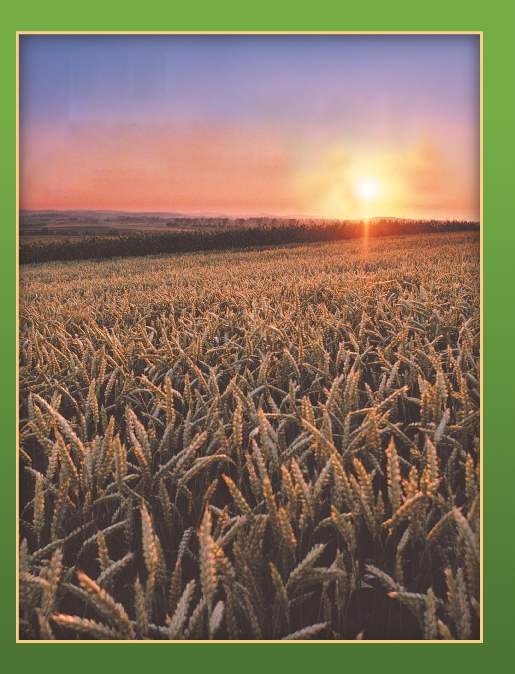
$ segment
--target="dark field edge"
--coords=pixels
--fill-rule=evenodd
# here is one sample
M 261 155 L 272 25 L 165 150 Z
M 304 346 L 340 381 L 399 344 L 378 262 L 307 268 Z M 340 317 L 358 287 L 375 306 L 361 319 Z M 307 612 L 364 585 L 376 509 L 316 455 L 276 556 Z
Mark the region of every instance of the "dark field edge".
M 156 233 L 139 233 L 134 235 L 110 237 L 93 236 L 78 240 L 64 239 L 60 241 L 38 241 L 20 245 L 20 264 L 46 262 L 126 257 L 206 251 L 238 249 L 289 244 L 301 244 L 362 238 L 366 224 L 345 224 L 305 225 L 287 225 L 272 227 L 252 227 L 238 230 L 208 231 L 199 232 L 191 231 Z M 368 235 L 372 237 L 405 235 L 425 233 L 443 233 L 472 230 L 479 231 L 479 223 L 456 221 L 441 222 L 437 221 L 401 222 L 392 220 L 368 225 Z
M 90 0 L 87 8 L 59 0 L 43 3 L 27 0 L 17 8 L 3 8 L 0 47 L 1 88 L 8 102 L 1 110 L 2 180 L 0 186 L 4 218 L 0 232 L 1 314 L 4 324 L 0 334 L 0 417 L 3 428 L 0 479 L 0 518 L 3 544 L 0 548 L 0 650 L 5 671 L 100 673 L 118 671 L 139 673 L 150 667 L 173 671 L 210 672 L 310 672 L 321 669 L 397 672 L 405 662 L 422 674 L 432 672 L 483 672 L 513 659 L 513 585 L 512 485 L 515 466 L 512 429 L 514 360 L 509 356 L 515 332 L 513 305 L 514 268 L 513 185 L 515 181 L 515 127 L 515 90 L 507 84 L 513 80 L 515 53 L 512 31 L 514 9 L 504 0 L 484 4 L 450 0 L 433 0 L 431 6 L 400 0 L 394 4 L 371 0 L 361 7 L 330 1 L 313 4 L 299 0 L 295 4 L 261 0 L 260 9 L 239 2 L 211 3 L 201 0 L 188 8 L 161 0 L 113 2 Z M 485 125 L 484 176 L 484 387 L 485 597 L 485 639 L 483 644 L 426 644 L 305 644 L 168 644 L 148 650 L 144 644 L 113 649 L 100 644 L 56 644 L 56 649 L 43 644 L 15 644 L 15 517 L 16 371 L 15 354 L 16 332 L 15 90 L 15 30 L 361 30 L 365 31 L 484 30 Z

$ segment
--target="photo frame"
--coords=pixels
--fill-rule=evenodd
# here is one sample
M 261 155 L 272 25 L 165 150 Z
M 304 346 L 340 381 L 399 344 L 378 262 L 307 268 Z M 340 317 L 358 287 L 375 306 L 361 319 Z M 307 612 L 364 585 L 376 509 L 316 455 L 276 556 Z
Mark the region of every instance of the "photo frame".
M 467 662 L 488 662 L 488 652 L 495 648 L 496 656 L 508 644 L 507 631 L 509 616 L 506 612 L 506 593 L 502 590 L 504 577 L 509 584 L 509 547 L 502 534 L 509 508 L 508 471 L 498 471 L 494 460 L 510 462 L 497 447 L 502 447 L 506 424 L 502 417 L 509 395 L 500 357 L 495 357 L 501 350 L 497 345 L 506 343 L 502 336 L 508 333 L 502 288 L 509 288 L 509 242 L 514 238 L 507 225 L 507 198 L 510 172 L 508 146 L 501 136 L 500 128 L 509 128 L 510 101 L 501 105 L 502 91 L 502 41 L 499 36 L 504 35 L 498 24 L 491 24 L 480 12 L 474 20 L 485 25 L 472 27 L 485 32 L 485 50 L 491 40 L 491 57 L 486 51 L 484 77 L 491 77 L 491 98 L 485 97 L 485 130 L 489 130 L 491 139 L 484 152 L 484 222 L 495 221 L 495 234 L 483 226 L 483 270 L 485 285 L 483 290 L 485 388 L 483 425 L 484 429 L 483 447 L 490 448 L 484 464 L 489 477 L 485 475 L 484 490 L 485 507 L 484 512 L 485 541 L 490 540 L 484 554 L 485 594 L 485 635 L 490 634 L 489 641 L 477 645 L 483 653 L 479 657 L 476 648 L 471 655 L 455 652 L 425 656 L 421 668 L 432 666 L 442 660 L 450 670 Z M 350 644 L 301 644 L 302 651 L 278 652 L 276 644 L 216 644 L 218 661 L 222 667 L 221 647 L 229 661 L 235 662 L 240 649 L 246 649 L 240 656 L 257 669 L 271 662 L 291 667 L 296 660 L 300 667 L 316 666 L 321 657 L 328 664 L 347 662 L 370 666 L 380 663 L 385 656 L 378 653 L 349 651 Z M 3 648 L 18 666 L 23 662 L 51 661 L 56 657 L 46 651 L 43 658 L 28 645 L 14 643 L 14 584 L 8 583 L 2 590 Z M 15 416 L 16 402 L 13 391 L 16 374 L 13 321 L 13 329 L 3 331 L 4 344 L 2 366 L 5 380 L 12 383 L 2 388 L 4 423 L 11 434 L 7 446 L 15 446 Z M 16 229 L 6 227 L 2 230 L 3 274 L 4 286 L 10 289 L 4 298 L 4 315 L 8 326 L 16 308 Z M 13 84 L 13 46 L 15 30 L 60 30 L 58 14 L 61 7 L 46 8 L 45 17 L 34 14 L 33 22 L 41 25 L 25 26 L 22 17 L 12 16 L 4 46 L 7 56 L 4 60 L 5 82 Z M 2 526 L 8 540 L 14 540 L 14 486 L 11 479 L 14 474 L 14 451 L 3 457 Z M 173 661 L 191 667 L 212 666 L 213 658 L 208 644 L 185 644 L 168 644 L 174 648 Z M 13 120 L 4 126 L 3 141 L 10 150 L 10 163 L 6 161 L 4 171 L 7 176 L 4 203 L 11 222 L 16 222 L 14 199 L 15 178 L 13 168 Z M 116 658 L 106 653 L 103 666 L 107 670 L 125 660 L 134 671 L 148 660 L 149 654 L 117 651 Z M 203 30 L 184 9 L 182 18 L 168 19 L 167 25 L 151 26 L 148 30 Z M 328 21 L 320 30 L 367 30 L 363 17 L 356 16 Z M 77 646 L 81 651 L 81 663 L 76 668 L 92 667 L 97 655 L 91 653 L 90 645 L 60 644 L 67 650 Z M 4 548 L 2 554 L 5 572 L 14 577 L 13 552 Z M 403 21 L 391 13 L 388 25 L 377 26 L 377 30 L 402 30 Z M 311 30 L 313 25 L 324 20 L 307 12 L 299 29 Z M 170 653 L 156 651 L 152 653 L 153 663 L 170 663 Z M 203 29 L 231 30 L 220 17 L 216 20 L 211 16 L 212 25 Z M 71 666 L 78 654 L 72 651 L 59 659 Z M 416 644 L 390 644 L 383 647 L 408 649 L 417 648 Z M 103 29 L 98 26 L 75 25 L 78 31 Z M 251 17 L 243 17 L 251 30 L 259 30 Z M 464 26 L 438 26 L 438 30 L 464 30 Z M 314 653 L 313 649 L 325 646 L 333 648 L 330 652 Z M 130 23 L 144 22 L 143 17 L 136 12 Z M 504 236 L 505 246 L 498 245 L 500 231 Z M 457 7 L 454 23 L 460 23 L 460 11 Z M 127 30 L 142 30 L 143 26 L 130 25 Z M 75 24 L 82 24 L 81 16 L 72 19 Z M 11 52 L 5 48 L 11 38 Z M 273 30 L 276 26 L 266 26 L 264 30 Z M 287 22 L 287 11 L 281 20 Z M 260 650 L 254 654 L 248 648 Z M 396 657 L 407 657 L 405 652 Z M 347 651 L 343 654 L 340 649 L 345 647 Z M 187 651 L 179 651 L 183 645 Z M 426 23 L 421 16 L 420 24 Z M 421 25 L 420 29 L 431 29 Z

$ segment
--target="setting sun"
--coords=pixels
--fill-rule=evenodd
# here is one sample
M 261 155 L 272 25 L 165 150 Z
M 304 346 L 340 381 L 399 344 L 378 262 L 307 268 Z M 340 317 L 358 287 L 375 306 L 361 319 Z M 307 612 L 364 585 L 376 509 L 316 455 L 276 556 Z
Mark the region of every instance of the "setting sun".
M 368 202 L 372 201 L 378 197 L 380 190 L 378 183 L 374 180 L 369 180 L 361 181 L 357 186 L 357 193 L 360 198 L 364 201 Z
M 26 35 L 21 38 L 20 151 L 20 207 L 27 210 L 110 210 L 177 213 L 183 215 L 253 217 L 264 213 L 287 218 L 357 219 L 366 217 L 439 218 L 479 218 L 478 90 L 477 86 L 478 42 L 475 36 L 422 36 L 415 39 L 398 37 L 290 35 L 265 36 L 135 35 L 125 38 L 115 35 L 71 37 Z

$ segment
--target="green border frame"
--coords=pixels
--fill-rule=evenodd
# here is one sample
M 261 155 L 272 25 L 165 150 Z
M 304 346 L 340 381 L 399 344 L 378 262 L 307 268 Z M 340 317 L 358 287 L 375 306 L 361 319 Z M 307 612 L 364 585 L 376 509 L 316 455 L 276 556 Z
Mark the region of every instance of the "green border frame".
M 266 668 L 308 671 L 321 666 L 325 667 L 395 670 L 407 666 L 423 674 L 440 666 L 444 672 L 485 668 L 512 659 L 514 597 L 513 568 L 514 539 L 510 514 L 515 466 L 512 429 L 514 364 L 508 353 L 513 343 L 515 320 L 508 290 L 515 288 L 514 262 L 515 110 L 515 77 L 514 6 L 511 0 L 491 0 L 487 3 L 470 0 L 433 0 L 429 5 L 417 5 L 411 0 L 368 0 L 359 7 L 332 0 L 308 4 L 300 0 L 261 0 L 256 6 L 233 0 L 217 3 L 201 0 L 182 6 L 165 0 L 89 0 L 87 4 L 73 4 L 68 0 L 26 0 L 16 8 L 4 8 L 0 44 L 0 87 L 5 96 L 0 127 L 2 222 L 0 233 L 1 310 L 4 322 L 0 335 L 0 423 L 3 430 L 0 466 L 0 521 L 2 528 L 0 602 L 0 644 L 4 671 L 63 671 L 72 666 L 76 672 L 123 670 L 138 673 L 143 666 L 185 667 L 196 673 L 200 668 L 256 671 Z M 55 653 L 51 644 L 16 644 L 15 605 L 15 533 L 16 351 L 16 147 L 15 114 L 16 69 L 15 31 L 31 31 L 275 31 L 484 31 L 484 125 L 483 328 L 484 528 L 484 642 L 480 644 L 325 644 L 162 644 L 165 648 L 142 649 L 146 644 L 134 643 L 125 648 L 110 648 L 113 644 L 58 644 Z M 420 647 L 431 647 L 421 654 Z

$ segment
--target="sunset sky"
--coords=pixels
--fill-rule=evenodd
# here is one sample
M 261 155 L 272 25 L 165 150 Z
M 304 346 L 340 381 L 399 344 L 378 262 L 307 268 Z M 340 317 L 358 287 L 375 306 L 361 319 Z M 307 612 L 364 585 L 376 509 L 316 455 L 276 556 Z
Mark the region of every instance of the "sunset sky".
M 188 214 L 263 215 L 353 218 L 388 216 L 412 218 L 479 219 L 479 35 L 21 35 L 20 40 L 20 205 L 22 209 L 107 209 L 133 211 L 164 211 Z

